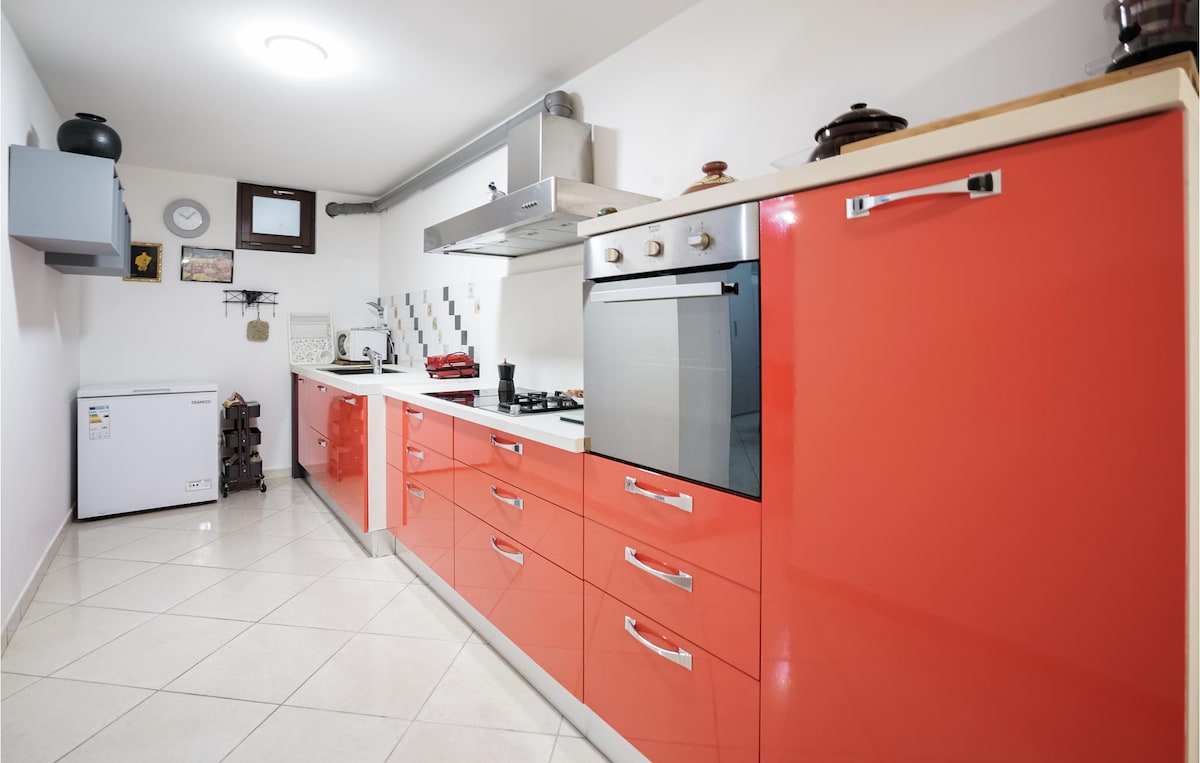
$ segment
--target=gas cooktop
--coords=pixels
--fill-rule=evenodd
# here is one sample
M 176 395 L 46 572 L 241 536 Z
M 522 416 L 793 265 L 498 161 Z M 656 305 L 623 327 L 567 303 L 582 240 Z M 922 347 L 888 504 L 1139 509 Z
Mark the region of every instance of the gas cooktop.
M 424 393 L 433 397 L 471 407 L 494 411 L 512 416 L 582 409 L 583 405 L 573 398 L 558 391 L 552 393 L 521 388 L 517 388 L 510 396 L 502 396 L 498 389 L 449 391 Z

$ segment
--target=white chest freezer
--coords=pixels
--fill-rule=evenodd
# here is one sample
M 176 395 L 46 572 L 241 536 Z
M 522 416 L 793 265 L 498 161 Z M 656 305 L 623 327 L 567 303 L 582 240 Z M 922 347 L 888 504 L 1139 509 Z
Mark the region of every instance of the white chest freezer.
M 86 518 L 211 501 L 218 499 L 220 404 L 215 383 L 149 383 L 142 384 L 86 386 L 77 391 L 78 517 Z

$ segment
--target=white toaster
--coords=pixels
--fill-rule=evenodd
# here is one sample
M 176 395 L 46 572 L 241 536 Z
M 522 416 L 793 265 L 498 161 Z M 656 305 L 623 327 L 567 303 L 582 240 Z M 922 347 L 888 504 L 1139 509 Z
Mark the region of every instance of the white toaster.
M 339 359 L 354 361 L 365 361 L 369 359 L 364 354 L 364 349 L 372 349 L 387 359 L 387 348 L 388 328 L 354 328 L 337 331 L 335 339 L 335 352 Z

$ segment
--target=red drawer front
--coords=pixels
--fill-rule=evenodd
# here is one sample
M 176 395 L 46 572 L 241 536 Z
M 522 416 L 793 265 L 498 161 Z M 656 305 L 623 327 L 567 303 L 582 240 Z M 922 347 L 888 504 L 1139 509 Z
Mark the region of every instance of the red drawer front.
M 654 763 L 758 763 L 758 682 L 642 614 L 585 582 L 585 703 Z M 676 659 L 690 657 L 690 669 L 652 650 L 651 646 L 674 654 Z
M 410 439 L 400 447 L 400 463 L 405 474 L 419 480 L 430 488 L 453 501 L 453 478 L 454 461 L 449 457 L 420 443 Z
M 582 513 L 583 454 L 567 451 L 458 419 L 455 422 L 455 458 L 461 462 L 577 513 Z
M 711 653 L 755 678 L 759 676 L 760 595 L 754 591 L 676 558 L 666 552 L 628 537 L 592 521 L 585 519 L 585 580 L 619 600 L 645 613 L 701 646 Z
M 481 613 L 577 698 L 583 699 L 583 582 L 461 508 L 455 507 L 455 589 Z
M 326 432 L 328 425 L 328 407 L 331 396 L 328 386 L 308 378 L 296 375 L 296 384 L 297 404 L 299 423 L 299 429 L 312 428 L 319 432 Z
M 324 435 L 309 427 L 300 427 L 297 436 L 299 440 L 297 448 L 299 461 L 301 465 L 319 484 L 323 484 L 328 466 L 328 440 Z
M 388 432 L 394 432 L 400 435 L 404 434 L 404 424 L 403 405 L 402 401 L 389 397 L 385 397 L 386 423 L 386 428 Z
M 386 526 L 389 530 L 402 526 L 404 518 L 404 475 L 402 470 L 389 464 L 386 470 Z
M 585 461 L 585 483 L 588 487 L 584 516 L 635 539 L 669 551 L 678 558 L 758 591 L 760 587 L 761 533 L 761 508 L 758 502 L 720 492 L 678 479 L 639 469 L 601 457 L 588 455 Z M 652 493 L 690 506 L 690 511 L 640 493 L 635 490 Z
M 453 586 L 454 580 L 454 507 L 451 501 L 409 476 L 404 475 L 393 467 L 388 468 L 388 528 L 397 539 L 423 561 L 444 580 Z M 393 526 L 393 500 L 399 500 L 400 512 L 399 521 Z
M 386 432 L 385 453 L 387 464 L 404 472 L 405 467 L 404 448 L 404 439 L 403 435 L 389 428 Z
M 583 517 L 503 481 L 462 464 L 456 464 L 454 489 L 455 503 L 524 545 L 529 546 L 539 554 L 577 576 L 583 576 Z
M 404 433 L 407 439 L 419 442 L 426 447 L 449 457 L 453 457 L 454 418 L 448 415 L 432 411 L 405 401 L 401 405 L 401 414 L 404 424 Z

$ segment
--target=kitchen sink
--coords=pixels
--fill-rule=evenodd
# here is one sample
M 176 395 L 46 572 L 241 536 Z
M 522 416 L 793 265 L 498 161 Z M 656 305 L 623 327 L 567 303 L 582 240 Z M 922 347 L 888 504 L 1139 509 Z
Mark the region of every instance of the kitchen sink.
M 327 368 L 322 370 L 339 375 L 354 375 L 373 374 L 372 368 L 349 367 L 351 368 Z M 384 368 L 381 372 L 385 374 L 394 373 L 401 373 L 397 370 Z

